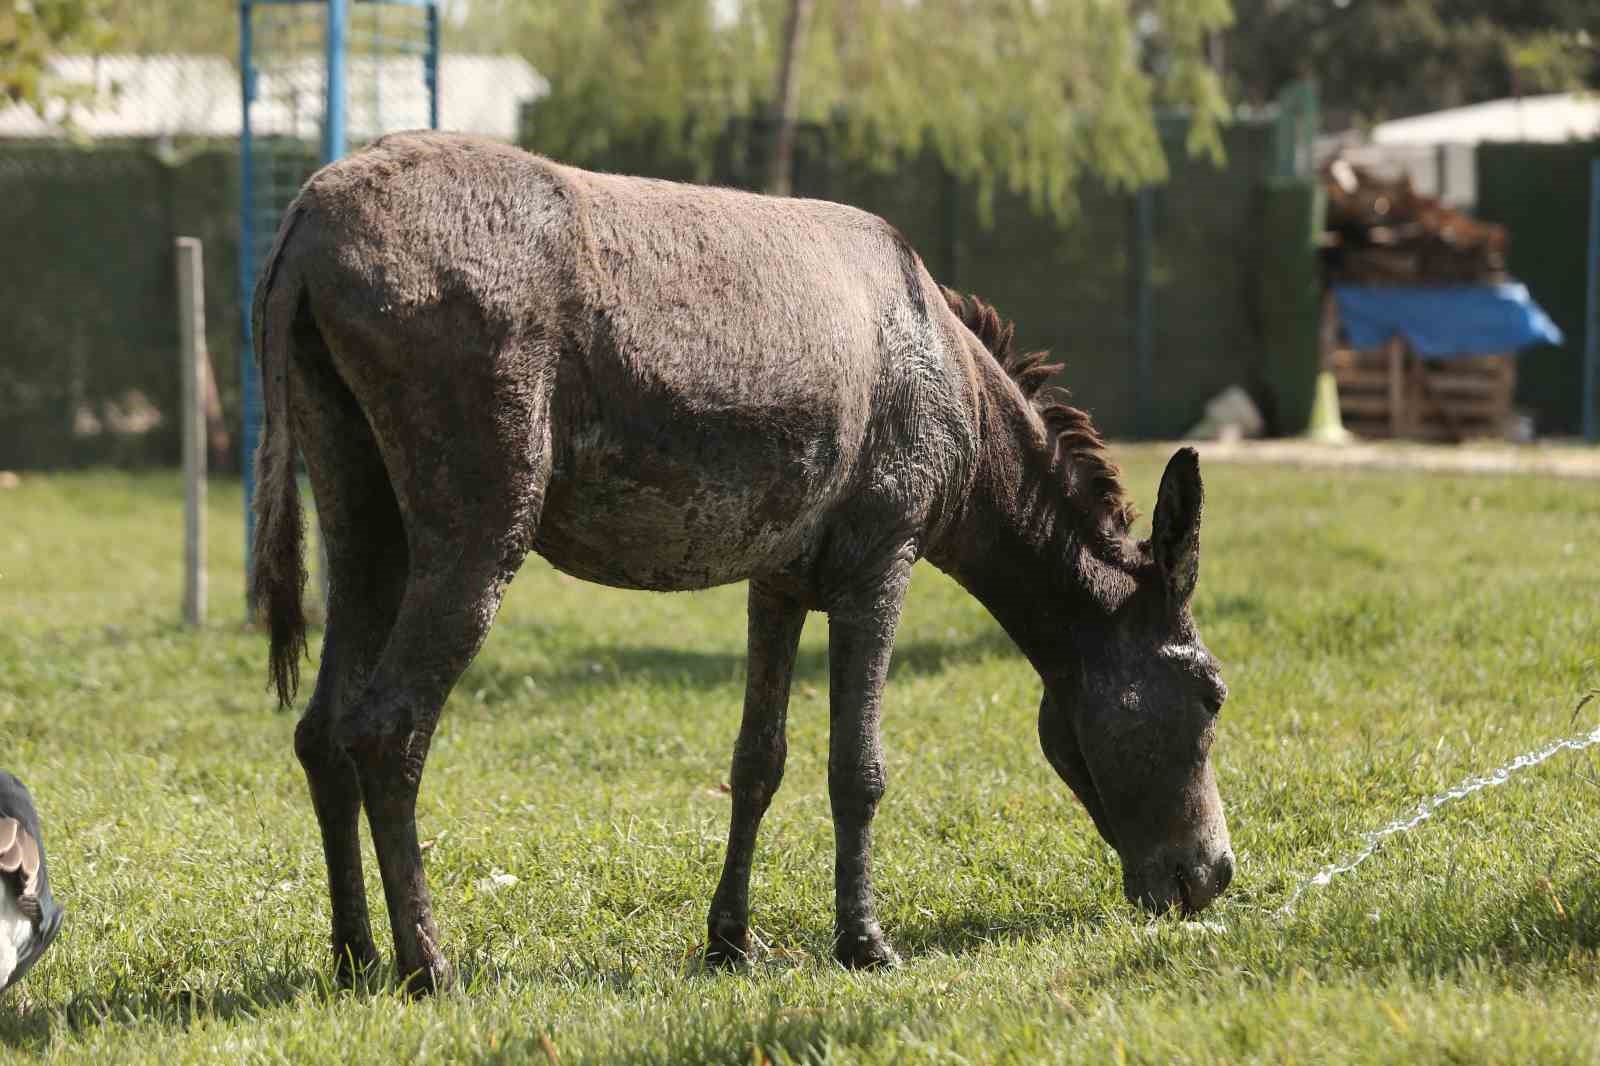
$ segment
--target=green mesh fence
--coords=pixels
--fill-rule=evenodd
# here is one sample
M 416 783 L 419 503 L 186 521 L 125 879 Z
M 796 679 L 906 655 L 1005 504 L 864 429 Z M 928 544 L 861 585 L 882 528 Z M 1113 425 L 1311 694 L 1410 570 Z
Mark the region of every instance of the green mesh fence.
M 1314 266 L 1308 236 L 1320 217 L 1302 182 L 1280 179 L 1286 124 L 1267 119 L 1233 125 L 1225 131 L 1226 163 L 1220 167 L 1184 152 L 1182 122 L 1164 124 L 1172 179 L 1149 194 L 1148 245 L 1139 251 L 1133 196 L 1086 183 L 1078 216 L 1067 226 L 1035 213 L 1023 198 L 999 193 L 989 219 L 980 218 L 974 191 L 954 183 L 932 157 L 909 160 L 887 174 L 853 165 L 831 150 L 826 129 L 803 129 L 797 145 L 796 193 L 853 203 L 883 215 L 906 234 L 939 279 L 987 298 L 1018 323 L 1020 344 L 1051 349 L 1068 364 L 1062 381 L 1111 435 L 1174 437 L 1200 419 L 1207 399 L 1233 383 L 1252 391 L 1277 429 L 1293 433 L 1303 426 L 1307 384 L 1315 372 L 1315 312 L 1306 281 Z M 43 467 L 99 462 L 176 462 L 173 236 L 198 235 L 206 243 L 208 342 L 229 426 L 238 426 L 237 156 L 234 145 L 202 147 L 173 158 L 144 143 L 83 148 L 0 144 L 0 229 L 9 240 L 0 268 L 0 468 Z M 732 126 L 718 150 L 713 181 L 753 188 L 760 182 L 765 133 L 759 122 Z M 686 179 L 695 175 L 649 144 L 611 146 L 605 158 L 572 162 L 612 170 Z M 107 413 L 136 390 L 164 419 L 153 431 L 130 435 L 110 431 Z M 1135 351 L 1138 307 L 1147 306 L 1148 376 L 1142 381 Z M 1134 265 L 1149 263 L 1142 297 Z
M 1580 431 L 1583 381 L 1590 161 L 1600 157 L 1600 141 L 1551 144 L 1484 143 L 1477 150 L 1478 217 L 1507 225 L 1511 236 L 1507 267 L 1562 329 L 1566 342 L 1560 347 L 1544 346 L 1525 351 L 1518 361 L 1517 403 L 1533 411 L 1540 434 L 1575 434 Z
M 1318 239 L 1323 229 L 1325 199 L 1320 181 L 1308 178 L 1272 177 L 1263 189 L 1263 232 L 1259 295 L 1264 395 L 1271 408 L 1265 414 L 1278 433 L 1301 433 L 1309 426 L 1319 367 L 1318 339 L 1321 311 L 1322 283 L 1317 259 Z
M 144 145 L 104 146 L 91 150 L 51 145 L 9 145 L 0 150 L 0 232 L 6 235 L 0 270 L 0 467 L 62 466 L 98 462 L 175 462 L 177 453 L 177 355 L 173 235 L 195 235 L 205 241 L 208 341 L 225 402 L 236 390 L 233 152 L 203 150 L 173 159 Z M 142 428 L 139 411 L 160 415 L 154 428 Z M 118 430 L 130 419 L 140 432 Z

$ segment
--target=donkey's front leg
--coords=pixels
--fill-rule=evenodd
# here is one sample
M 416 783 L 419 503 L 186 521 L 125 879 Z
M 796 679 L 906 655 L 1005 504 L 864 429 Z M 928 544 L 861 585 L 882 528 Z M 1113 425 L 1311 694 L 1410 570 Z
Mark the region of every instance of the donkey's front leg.
M 835 956 L 850 969 L 893 965 L 899 961 L 875 918 L 870 875 L 870 826 L 886 783 L 879 728 L 881 692 L 886 679 L 897 622 L 909 580 L 910 564 L 898 561 L 881 580 L 849 600 L 829 608 L 830 718 L 829 789 L 836 839 L 836 895 Z
M 752 953 L 748 921 L 748 891 L 755 841 L 762 818 L 782 780 L 786 755 L 786 714 L 795 655 L 805 619 L 805 608 L 792 598 L 753 581 L 749 585 L 747 684 L 742 722 L 731 766 L 732 811 L 725 865 L 709 911 L 706 961 L 713 966 L 738 962 Z

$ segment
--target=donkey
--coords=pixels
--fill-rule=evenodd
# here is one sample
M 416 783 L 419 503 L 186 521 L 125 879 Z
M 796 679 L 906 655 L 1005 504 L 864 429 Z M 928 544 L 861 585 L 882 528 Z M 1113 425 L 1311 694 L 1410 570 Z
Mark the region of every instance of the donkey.
M 324 844 L 340 979 L 377 962 L 365 901 L 357 818 L 364 804 L 386 897 L 399 976 L 424 991 L 449 980 L 424 877 L 413 808 L 443 701 L 483 642 L 507 585 L 530 550 L 571 575 L 616 587 L 666 592 L 748 580 L 748 687 L 731 769 L 732 813 L 725 864 L 709 910 L 707 961 L 724 965 L 750 954 L 748 888 L 757 828 L 784 775 L 786 712 L 798 639 L 808 611 L 828 613 L 830 685 L 829 795 L 836 839 L 836 959 L 851 968 L 897 960 L 874 915 L 869 828 L 886 785 L 878 716 L 898 618 L 915 560 L 924 557 L 957 579 L 993 613 L 1044 682 L 1037 727 L 1044 753 L 1121 858 L 1127 898 L 1152 910 L 1199 911 L 1228 886 L 1234 859 L 1208 756 L 1225 688 L 1188 608 L 1197 579 L 1202 488 L 1195 452 L 1179 450 L 1163 474 L 1148 541 L 1131 537 L 1132 509 L 1090 419 L 1045 387 L 1058 368 L 1013 350 L 1013 331 L 989 306 L 942 291 L 891 225 L 849 206 L 585 172 L 502 145 L 449 134 L 392 134 L 313 175 L 288 210 L 255 293 L 252 322 L 265 399 L 252 590 L 270 628 L 270 674 L 283 704 L 293 703 L 305 648 L 303 524 L 295 481 L 295 450 L 303 452 L 331 568 L 323 654 L 312 697 L 294 733 Z

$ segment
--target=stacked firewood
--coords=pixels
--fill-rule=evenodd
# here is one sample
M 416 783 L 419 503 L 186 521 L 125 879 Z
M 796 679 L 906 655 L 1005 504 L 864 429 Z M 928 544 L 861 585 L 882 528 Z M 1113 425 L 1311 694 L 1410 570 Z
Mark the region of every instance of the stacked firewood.
M 1503 226 L 1477 221 L 1414 190 L 1408 175 L 1390 181 L 1340 158 L 1323 167 L 1322 176 L 1328 202 L 1323 242 L 1323 269 L 1327 282 L 1374 285 L 1495 283 L 1505 281 L 1505 254 L 1509 236 Z

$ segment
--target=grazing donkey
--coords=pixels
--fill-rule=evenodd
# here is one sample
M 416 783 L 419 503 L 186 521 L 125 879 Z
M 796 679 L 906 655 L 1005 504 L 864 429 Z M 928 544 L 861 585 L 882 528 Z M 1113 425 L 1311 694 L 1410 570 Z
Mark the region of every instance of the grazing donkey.
M 497 144 L 447 134 L 395 134 L 313 176 L 288 211 L 254 298 L 254 333 L 266 400 L 252 589 L 271 626 L 271 674 L 284 703 L 293 700 L 304 646 L 302 520 L 294 476 L 296 446 L 304 453 L 328 552 L 330 598 L 321 670 L 294 738 L 323 836 L 332 902 L 333 945 L 342 977 L 377 960 L 365 900 L 357 821 L 364 802 L 384 887 L 400 975 L 426 990 L 447 980 L 419 852 L 413 806 L 443 701 L 484 640 L 506 587 L 530 550 L 567 572 L 608 586 L 679 591 L 749 580 L 748 682 L 731 775 L 733 808 L 725 866 L 710 909 L 708 959 L 726 963 L 750 952 L 747 894 L 757 827 L 784 774 L 786 710 L 798 638 L 808 610 L 828 613 L 831 717 L 829 791 L 836 838 L 836 958 L 854 968 L 896 960 L 875 918 L 869 875 L 870 825 L 885 785 L 878 707 L 913 562 L 925 555 L 990 609 L 1042 678 L 1039 732 L 1044 752 L 1121 857 L 1127 897 L 1153 909 L 1200 910 L 1228 885 L 1233 859 L 1208 755 L 1225 689 L 1188 610 L 1197 575 L 1202 489 L 1194 451 L 1178 451 L 1163 475 L 1149 541 L 1130 538 L 1131 510 L 1089 418 L 1043 388 L 1055 368 L 1011 350 L 1012 331 L 985 305 L 942 292 L 898 233 L 879 218 L 845 206 L 584 172 Z

